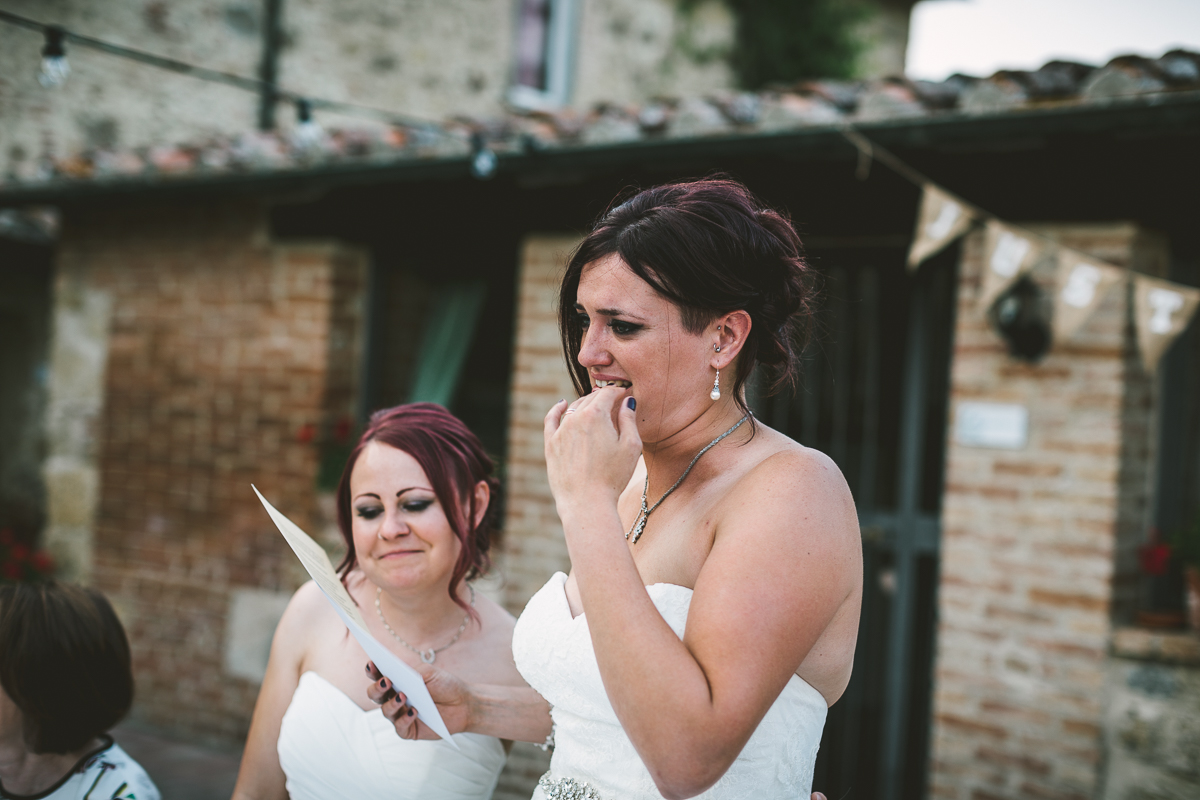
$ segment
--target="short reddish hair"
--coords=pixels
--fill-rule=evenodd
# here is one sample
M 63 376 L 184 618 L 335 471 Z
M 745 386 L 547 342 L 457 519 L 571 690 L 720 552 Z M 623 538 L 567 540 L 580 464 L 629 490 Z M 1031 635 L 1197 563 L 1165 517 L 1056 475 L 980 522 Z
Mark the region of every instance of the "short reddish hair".
M 486 573 L 490 566 L 488 553 L 495 534 L 499 503 L 499 482 L 494 476 L 494 463 L 475 434 L 460 420 L 443 407 L 433 403 L 411 403 L 375 412 L 348 458 L 337 489 L 337 515 L 339 528 L 347 545 L 346 555 L 337 567 L 343 581 L 358 562 L 352 535 L 350 476 L 361 453 L 369 443 L 376 441 L 410 454 L 423 469 L 461 547 L 449 587 L 450 597 L 472 615 L 474 610 L 459 599 L 457 590 L 462 581 Z M 478 525 L 471 526 L 478 512 L 473 487 L 485 480 L 490 490 L 488 504 Z

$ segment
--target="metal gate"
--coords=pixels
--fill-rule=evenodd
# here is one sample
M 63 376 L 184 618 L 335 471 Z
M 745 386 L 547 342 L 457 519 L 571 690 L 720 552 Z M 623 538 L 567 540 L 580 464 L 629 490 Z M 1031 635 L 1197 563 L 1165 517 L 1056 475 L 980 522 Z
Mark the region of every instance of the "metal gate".
M 809 258 L 824 278 L 815 339 L 807 350 L 801 383 L 794 394 L 761 402 L 760 416 L 778 430 L 833 457 L 845 475 L 855 496 L 863 539 L 865 582 L 863 607 L 853 677 L 843 697 L 829 711 L 813 785 L 833 800 L 913 800 L 924 797 L 927 769 L 945 430 L 956 279 L 957 248 L 925 263 L 914 276 L 904 268 L 905 249 L 864 245 L 821 249 L 818 241 Z

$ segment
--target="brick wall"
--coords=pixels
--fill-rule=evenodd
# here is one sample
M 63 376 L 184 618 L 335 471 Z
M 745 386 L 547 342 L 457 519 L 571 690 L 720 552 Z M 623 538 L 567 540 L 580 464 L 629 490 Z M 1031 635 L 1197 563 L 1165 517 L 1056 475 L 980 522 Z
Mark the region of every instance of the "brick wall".
M 304 576 L 249 488 L 251 481 L 300 525 L 319 530 L 323 522 L 314 498 L 321 434 L 354 409 L 366 258 L 332 244 L 270 245 L 265 234 L 263 209 L 253 203 L 101 211 L 68 215 L 59 260 L 60 284 L 78 295 L 104 297 L 111 308 L 94 454 L 99 491 L 88 533 L 92 552 L 91 582 L 111 597 L 130 634 L 137 682 L 136 717 L 201 738 L 233 740 L 245 734 L 258 686 L 223 672 L 222 650 L 232 591 L 242 586 L 291 591 Z
M 519 614 L 527 602 L 555 571 L 571 569 L 565 543 L 548 482 L 543 451 L 543 418 L 550 407 L 561 398 L 574 398 L 574 391 L 561 352 L 556 310 L 557 290 L 567 256 L 579 239 L 561 235 L 531 235 L 523 242 L 518 273 L 515 334 L 506 479 L 505 539 L 497 564 L 504 577 L 504 602 L 512 613 Z M 513 749 L 494 796 L 498 800 L 527 800 L 539 776 L 547 770 L 550 757 L 531 745 L 517 743 Z
M 969 236 L 963 251 L 951 383 L 951 403 L 976 400 L 1023 404 L 1029 411 L 1029 439 L 1023 451 L 970 448 L 949 441 L 947 454 L 930 796 L 961 800 L 1083 800 L 1096 794 L 1101 754 L 1101 722 L 1107 645 L 1114 615 L 1127 614 L 1132 601 L 1131 557 L 1146 525 L 1153 391 L 1134 355 L 1125 289 L 1116 287 L 1074 340 L 1056 346 L 1039 365 L 1011 360 L 975 305 L 982 255 L 981 235 Z M 1166 262 L 1162 241 L 1128 225 L 1046 227 L 1043 232 L 1067 245 L 1120 265 L 1157 273 Z M 1043 264 L 1034 279 L 1048 286 L 1052 269 Z
M 579 240 L 570 236 L 532 235 L 523 243 L 518 277 L 517 316 L 510 407 L 504 552 L 503 560 L 506 583 L 506 605 L 517 614 L 555 570 L 570 570 L 566 547 L 547 477 L 544 457 L 543 420 L 550 407 L 560 399 L 576 397 L 561 351 L 556 309 L 558 286 L 567 256 Z

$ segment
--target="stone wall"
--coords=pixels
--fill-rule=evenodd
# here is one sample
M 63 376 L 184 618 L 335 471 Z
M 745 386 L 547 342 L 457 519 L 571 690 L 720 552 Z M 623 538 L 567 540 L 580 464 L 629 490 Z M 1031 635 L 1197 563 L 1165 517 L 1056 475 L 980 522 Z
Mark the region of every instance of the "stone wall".
M 1134 629 L 1121 629 L 1115 632 L 1104 688 L 1107 707 L 1104 717 L 1104 779 L 1100 800 L 1189 800 L 1200 796 L 1200 638 L 1196 634 L 1160 633 Z
M 280 86 L 304 94 L 354 102 L 416 117 L 440 120 L 456 116 L 496 116 L 503 112 L 512 80 L 516 0 L 403 0 L 283 0 L 283 46 L 278 63 Z M 37 83 L 42 34 L 0 23 L 0 122 L 5 128 L 5 148 L 0 153 L 0 173 L 37 174 L 47 156 L 62 157 L 85 150 L 146 148 L 251 132 L 257 128 L 259 95 L 165 71 L 67 43 L 71 74 L 63 88 L 48 90 Z M 728 58 L 734 19 L 720 0 L 707 0 L 685 10 L 679 0 L 575 0 L 583 6 L 574 43 L 572 107 L 584 109 L 599 101 L 629 103 L 654 97 L 709 93 L 734 84 Z M 246 0 L 100 4 L 79 0 L 48 4 L 30 0 L 11 0 L 5 9 L 83 34 L 239 75 L 257 77 L 263 53 L 263 1 Z M 319 110 L 318 119 L 327 126 L 374 127 L 377 121 Z M 285 104 L 277 106 L 277 123 L 285 130 L 295 124 L 294 110 Z M 102 168 L 120 170 L 119 162 Z
M 87 502 L 72 497 L 53 454 L 47 467 L 52 525 L 68 516 L 78 573 L 110 596 L 130 635 L 137 683 L 135 717 L 194 736 L 234 740 L 245 734 L 258 682 L 230 665 L 247 663 L 224 652 L 229 644 L 263 648 L 227 632 L 233 605 L 245 606 L 246 589 L 290 594 L 304 574 L 250 490 L 251 482 L 299 524 L 315 532 L 327 527 L 314 492 L 323 433 L 354 411 L 366 260 L 362 253 L 326 243 L 271 245 L 264 234 L 264 209 L 250 203 L 119 210 L 67 218 L 60 252 L 49 439 L 64 442 Z M 88 335 L 62 333 L 76 317 L 88 323 L 92 348 L 82 347 Z M 90 376 L 83 401 L 72 393 L 80 375 Z
M 952 413 L 963 400 L 1017 403 L 1028 409 L 1028 442 L 1021 451 L 969 448 L 949 437 L 946 473 L 930 796 L 966 800 L 1083 800 L 1097 795 L 1100 773 L 1107 647 L 1114 614 L 1126 600 L 1131 554 L 1147 526 L 1153 391 L 1134 354 L 1125 288 L 1115 287 L 1075 339 L 1058 345 L 1037 365 L 1012 360 L 975 305 L 982 255 L 982 236 L 976 233 L 965 241 L 951 381 Z M 1162 241 L 1129 225 L 1048 226 L 1041 231 L 1069 246 L 1116 264 L 1159 274 L 1166 263 Z M 1036 281 L 1047 285 L 1052 275 L 1050 264 L 1035 270 Z
M 558 399 L 576 397 L 562 354 L 556 310 L 558 285 L 570 251 L 579 243 L 576 237 L 560 235 L 530 235 L 523 244 L 518 276 L 517 317 L 510 404 L 505 531 L 503 562 L 506 585 L 506 604 L 513 613 L 519 613 L 528 600 L 556 570 L 570 570 L 565 542 L 546 474 L 543 437 L 544 416 Z
M 36 174 L 47 155 L 62 158 L 82 150 L 144 147 L 252 130 L 256 127 L 257 97 L 244 91 L 167 72 L 67 43 L 71 73 L 64 87 L 51 90 L 38 85 L 37 75 L 43 39 L 41 33 L 0 23 L 0 125 L 4 130 L 3 148 L 0 152 L 0 173 Z M 47 3 L 36 0 L 12 0 L 4 4 L 5 10 L 40 21 L 60 24 L 79 33 L 241 75 L 256 76 L 261 57 L 260 0 L 112 3 L 98 3 L 76 0 Z

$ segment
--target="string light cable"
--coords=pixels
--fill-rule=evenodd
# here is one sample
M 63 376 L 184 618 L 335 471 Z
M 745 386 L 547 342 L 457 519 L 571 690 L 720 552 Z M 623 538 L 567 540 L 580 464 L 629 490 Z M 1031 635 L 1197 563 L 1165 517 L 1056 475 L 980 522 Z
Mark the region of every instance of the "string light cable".
M 258 94 L 266 94 L 276 102 L 293 103 L 297 109 L 298 127 L 311 122 L 307 133 L 300 134 L 301 142 L 313 139 L 312 126 L 316 125 L 311 116 L 314 110 L 324 110 L 386 122 L 445 136 L 449 135 L 442 126 L 432 121 L 360 103 L 302 95 L 260 79 L 214 69 L 159 55 L 74 32 L 62 26 L 44 23 L 0 9 L 0 21 L 22 28 L 41 32 L 45 37 L 39 81 L 48 88 L 62 85 L 70 71 L 66 56 L 66 43 L 76 45 L 164 70 Z M 479 147 L 473 147 L 472 159 L 478 155 Z
M 863 181 L 869 170 L 870 160 L 876 160 L 888 167 L 911 183 L 920 188 L 930 184 L 938 185 L 895 155 L 864 135 L 851 124 L 838 125 L 838 132 L 858 150 L 859 160 L 855 174 Z M 1002 222 L 999 217 L 955 195 L 955 200 L 968 211 L 973 218 L 982 222 Z M 1041 233 L 1005 223 L 1020 230 L 1022 235 L 1038 240 L 1047 246 L 1058 248 L 1063 247 L 1058 241 Z

